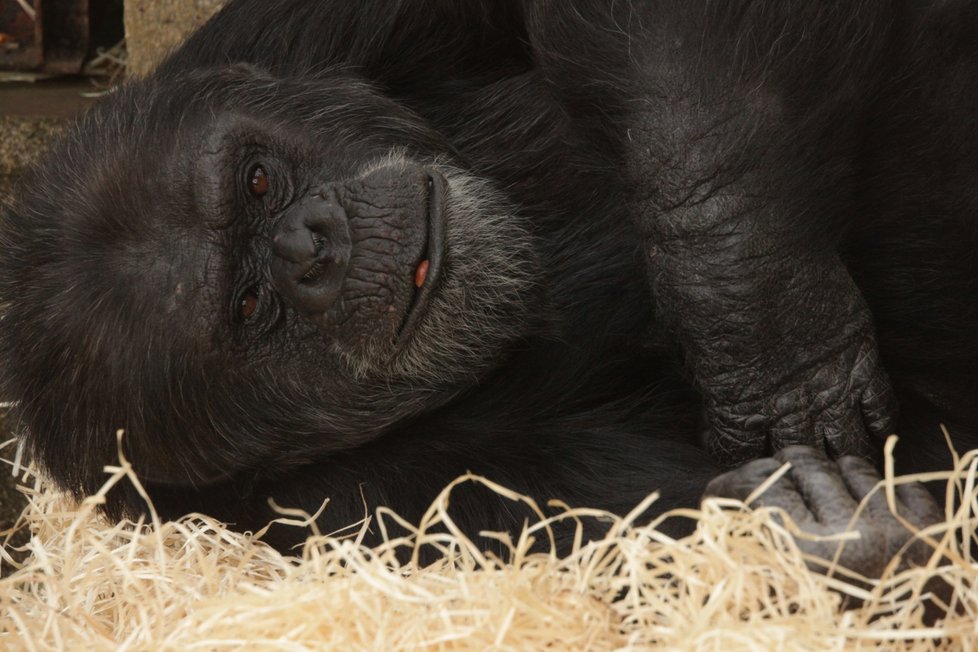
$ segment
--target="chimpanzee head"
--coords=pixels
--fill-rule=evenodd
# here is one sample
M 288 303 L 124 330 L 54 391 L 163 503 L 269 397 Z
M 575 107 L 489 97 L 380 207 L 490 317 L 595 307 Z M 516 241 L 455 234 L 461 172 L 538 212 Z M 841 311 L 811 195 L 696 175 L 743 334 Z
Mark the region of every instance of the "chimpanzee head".
M 449 144 L 419 117 L 342 70 L 283 79 L 244 65 L 140 81 L 122 88 L 81 119 L 42 162 L 0 224 L 0 348 L 5 396 L 20 401 L 16 413 L 33 454 L 65 488 L 89 493 L 103 482 L 102 465 L 116 461 L 116 429 L 125 429 L 124 450 L 142 476 L 159 483 L 204 484 L 264 465 L 290 466 L 376 438 L 394 424 L 444 403 L 489 369 L 507 345 L 525 333 L 535 265 L 534 247 L 513 206 L 488 182 L 468 172 Z

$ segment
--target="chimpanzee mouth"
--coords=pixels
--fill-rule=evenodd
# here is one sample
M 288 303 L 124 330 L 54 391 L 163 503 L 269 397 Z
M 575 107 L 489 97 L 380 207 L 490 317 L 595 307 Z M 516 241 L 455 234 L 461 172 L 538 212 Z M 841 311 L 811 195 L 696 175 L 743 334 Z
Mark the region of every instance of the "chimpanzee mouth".
M 445 243 L 445 229 L 444 218 L 445 198 L 448 183 L 444 176 L 428 168 L 427 173 L 427 238 L 421 254 L 413 267 L 415 291 L 397 336 L 395 352 L 399 352 L 413 336 L 416 329 L 426 311 L 437 286 L 442 268 Z

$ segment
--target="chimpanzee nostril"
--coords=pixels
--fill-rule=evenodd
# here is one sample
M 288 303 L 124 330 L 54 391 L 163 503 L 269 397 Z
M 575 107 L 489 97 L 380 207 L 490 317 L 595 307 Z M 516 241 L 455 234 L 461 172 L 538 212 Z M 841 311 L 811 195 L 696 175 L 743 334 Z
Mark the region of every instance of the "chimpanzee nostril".
M 321 313 L 329 309 L 338 298 L 350 256 L 351 242 L 347 217 L 343 209 L 327 195 L 313 195 L 283 213 L 271 236 L 273 256 L 270 264 L 273 284 L 287 302 L 298 311 L 304 313 Z

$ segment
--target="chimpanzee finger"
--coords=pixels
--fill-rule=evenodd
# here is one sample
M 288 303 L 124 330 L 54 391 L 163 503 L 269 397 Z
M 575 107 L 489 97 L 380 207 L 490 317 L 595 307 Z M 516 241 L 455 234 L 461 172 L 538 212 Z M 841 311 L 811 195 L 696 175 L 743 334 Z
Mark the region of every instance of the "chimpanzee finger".
M 807 446 L 791 446 L 775 453 L 775 457 L 778 461 L 791 463 L 792 467 L 789 473 L 798 491 L 819 523 L 835 529 L 845 528 L 855 511 L 857 504 L 841 476 L 839 468 L 822 450 Z
M 877 438 L 882 439 L 894 433 L 899 410 L 897 400 L 888 377 L 881 366 L 876 365 L 874 373 L 870 381 L 864 389 L 860 397 L 860 402 L 864 426 L 868 432 Z
M 704 495 L 733 498 L 744 501 L 764 482 L 783 465 L 773 458 L 763 458 L 749 463 L 737 469 L 720 475 L 708 484 Z M 812 514 L 804 499 L 797 489 L 789 472 L 770 485 L 750 506 L 756 507 L 763 506 L 783 509 L 800 526 L 811 531 L 816 524 Z
M 943 512 L 933 496 L 924 485 L 915 482 L 896 484 L 895 489 L 898 513 L 918 527 L 925 527 L 943 520 Z M 855 498 L 860 501 L 879 483 L 882 477 L 872 466 L 863 459 L 852 457 L 845 457 L 837 461 L 843 477 L 851 489 Z M 882 488 L 877 490 L 867 505 L 867 512 L 875 517 L 893 518 L 892 513 L 886 502 L 885 492 Z
M 770 440 L 773 450 L 777 451 L 790 446 L 800 445 L 821 446 L 823 441 L 814 439 L 815 434 L 813 423 L 811 400 L 808 388 L 801 386 L 793 389 L 778 397 L 774 404 L 774 410 L 779 416 L 772 424 L 770 428 Z
M 860 407 L 855 400 L 847 396 L 843 402 L 827 408 L 822 412 L 822 416 L 814 422 L 815 441 L 822 441 L 830 457 L 837 459 L 847 455 L 854 455 L 871 459 L 873 446 L 864 424 Z
M 711 480 L 704 491 L 704 496 L 713 496 L 731 498 L 743 501 L 763 482 L 782 466 L 772 458 L 762 458 L 750 462 L 738 468 L 720 475 Z

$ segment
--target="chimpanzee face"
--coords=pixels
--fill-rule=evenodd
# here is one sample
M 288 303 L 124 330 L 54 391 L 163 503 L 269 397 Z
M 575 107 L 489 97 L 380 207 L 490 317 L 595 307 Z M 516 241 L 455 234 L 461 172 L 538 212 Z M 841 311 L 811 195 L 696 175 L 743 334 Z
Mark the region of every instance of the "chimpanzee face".
M 504 347 L 524 333 L 536 264 L 532 241 L 506 196 L 466 170 L 450 145 L 419 118 L 351 75 L 337 72 L 284 80 L 249 67 L 239 66 L 127 86 L 89 114 L 45 161 L 2 227 L 2 301 L 7 304 L 4 350 L 8 391 L 23 398 L 18 412 L 38 458 L 73 489 L 90 492 L 102 479 L 90 471 L 116 459 L 115 431 L 125 429 L 124 450 L 142 475 L 158 482 L 205 483 L 257 465 L 299 463 L 374 438 L 398 421 L 443 403 L 486 371 Z

